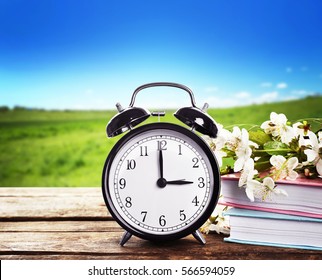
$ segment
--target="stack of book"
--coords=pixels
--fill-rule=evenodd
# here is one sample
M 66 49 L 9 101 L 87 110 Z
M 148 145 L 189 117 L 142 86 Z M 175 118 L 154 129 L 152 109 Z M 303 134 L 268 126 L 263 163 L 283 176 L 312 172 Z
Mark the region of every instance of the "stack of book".
M 223 198 L 220 203 L 233 207 L 224 214 L 229 216 L 231 230 L 230 235 L 225 241 L 251 244 L 308 249 L 322 250 L 322 179 L 311 179 L 301 178 L 294 181 L 283 181 L 277 182 L 278 188 L 284 189 L 288 194 L 288 196 L 275 196 L 268 200 L 251 202 L 246 195 L 245 188 L 238 188 L 238 177 L 234 175 L 226 175 L 222 177 L 222 192 Z

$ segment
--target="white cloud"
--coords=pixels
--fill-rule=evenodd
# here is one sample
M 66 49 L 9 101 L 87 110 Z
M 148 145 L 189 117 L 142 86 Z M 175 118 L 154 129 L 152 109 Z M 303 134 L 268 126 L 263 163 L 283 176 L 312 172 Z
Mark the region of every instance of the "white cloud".
M 272 83 L 268 82 L 263 82 L 263 84 L 262 82 L 260 86 L 263 87 L 267 88 L 268 87 L 272 87 Z
M 241 91 L 241 92 L 236 93 L 234 96 L 239 99 L 246 99 L 251 97 L 251 94 L 250 93 L 245 91 Z
M 293 72 L 293 69 L 291 67 L 287 67 L 286 70 L 287 73 L 289 73 Z
M 308 67 L 306 66 L 302 66 L 301 69 L 301 71 L 305 72 L 308 71 Z
M 289 96 L 285 97 L 281 100 L 286 101 L 290 101 L 299 99 L 299 97 L 293 96 Z
M 235 98 L 223 98 L 211 96 L 207 98 L 203 101 L 208 103 L 210 108 L 221 108 L 234 107 L 240 105 L 240 101 L 239 101 Z
M 233 95 L 229 98 L 230 97 L 210 96 L 206 97 L 203 101 L 208 103 L 210 108 L 225 108 L 243 106 L 254 104 L 270 103 L 279 100 L 279 95 L 278 91 L 276 91 L 266 92 L 259 95 L 258 96 L 252 95 L 248 92 L 244 91 L 242 91 Z
M 282 83 L 278 83 L 276 86 L 276 88 L 280 89 L 284 89 L 288 87 L 288 86 L 285 82 L 281 82 Z
M 276 91 L 271 92 L 263 93 L 263 94 L 256 98 L 255 103 L 259 104 L 261 103 L 265 103 L 272 102 L 276 100 L 278 96 L 278 92 Z
M 322 78 L 322 74 L 321 73 L 319 77 L 320 77 L 321 80 Z
M 293 90 L 290 92 L 294 95 L 306 95 L 309 93 L 305 90 Z
M 209 93 L 218 92 L 219 88 L 218 90 L 218 87 L 212 86 L 208 87 L 205 88 L 205 92 Z

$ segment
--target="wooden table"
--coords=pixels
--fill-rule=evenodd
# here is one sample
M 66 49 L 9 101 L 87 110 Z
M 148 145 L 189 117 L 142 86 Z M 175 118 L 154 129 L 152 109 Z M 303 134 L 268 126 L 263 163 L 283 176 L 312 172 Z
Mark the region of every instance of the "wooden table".
M 100 188 L 0 188 L 0 259 L 132 259 L 256 259 L 322 259 L 322 253 L 318 251 L 300 250 L 261 246 L 243 245 L 223 242 L 224 235 L 210 234 L 205 236 L 207 243 L 204 247 L 191 236 L 175 241 L 163 243 L 154 243 L 134 237 L 122 248 L 118 243 L 123 231 L 108 213 L 102 197 Z

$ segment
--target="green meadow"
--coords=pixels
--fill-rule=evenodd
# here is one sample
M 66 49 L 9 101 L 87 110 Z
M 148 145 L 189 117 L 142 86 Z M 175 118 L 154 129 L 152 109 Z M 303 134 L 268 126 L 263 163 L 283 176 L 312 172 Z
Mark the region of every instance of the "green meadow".
M 108 139 L 105 133 L 106 124 L 116 112 L 112 111 L 55 111 L 33 110 L 11 110 L 0 112 L 0 186 L 5 187 L 50 187 L 101 186 L 101 174 L 104 162 L 110 150 L 120 137 Z M 264 121 L 269 119 L 270 112 L 284 113 L 292 123 L 300 119 L 322 117 L 322 96 L 316 96 L 294 101 L 266 104 L 224 109 L 209 109 L 208 113 L 218 122 L 229 128 L 235 124 L 242 125 L 259 125 Z M 179 123 L 172 115 L 174 111 L 167 111 L 162 121 Z M 321 125 L 312 121 L 314 129 L 321 129 Z M 157 117 L 150 117 L 148 122 L 157 122 Z

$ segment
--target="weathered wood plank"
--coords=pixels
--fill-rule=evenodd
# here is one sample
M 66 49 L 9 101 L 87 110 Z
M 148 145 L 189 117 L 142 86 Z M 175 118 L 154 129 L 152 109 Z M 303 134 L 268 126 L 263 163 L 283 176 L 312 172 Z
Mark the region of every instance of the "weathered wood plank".
M 82 219 L 91 217 L 95 217 L 96 219 L 103 218 L 107 219 L 111 217 L 104 202 L 100 189 L 96 188 L 14 188 L 0 188 L 0 219 L 4 220 L 8 219 L 15 220 L 34 219 L 59 219 L 61 218 Z
M 120 236 L 120 232 L 111 232 L 107 234 L 104 232 L 58 233 L 19 233 L 15 234 L 9 233 L 1 234 L 0 251 L 0 259 L 45 259 L 54 256 L 58 259 L 287 259 L 291 257 L 294 259 L 322 259 L 322 255 L 316 251 L 310 251 L 259 246 L 243 245 L 223 242 L 223 236 L 215 235 L 206 235 L 207 245 L 203 246 L 198 243 L 190 236 L 176 241 L 164 243 L 154 243 L 133 237 L 124 247 L 119 246 L 118 243 Z
M 28 233 L 37 232 L 95 232 L 99 232 L 106 231 L 104 232 L 117 231 L 121 232 L 124 230 L 114 221 L 31 221 L 24 221 L 20 222 L 2 222 L 0 225 L 0 232 L 30 232 Z
M 123 247 L 117 245 L 124 230 L 107 214 L 107 210 L 103 200 L 100 188 L 0 188 L 0 259 L 322 259 L 322 254 L 318 251 L 299 250 L 261 246 L 244 245 L 224 242 L 222 235 L 213 234 L 206 236 L 207 244 L 203 247 L 191 236 L 176 241 L 164 243 L 154 243 L 134 237 Z
M 87 196 L 85 197 L 91 196 L 102 197 L 101 187 L 83 187 L 79 188 L 65 187 L 57 187 L 53 188 L 41 187 L 19 187 L 15 188 L 9 187 L 0 187 L 0 197 L 5 196 L 11 196 L 24 197 L 22 196 L 31 197 L 37 197 L 41 196 L 45 197 L 62 196 L 66 197 L 67 196 Z
M 94 217 L 101 217 L 101 218 L 109 216 L 107 209 L 102 199 L 97 197 L 6 197 L 8 198 L 0 197 L 0 218 L 29 218 L 33 219 L 38 218 L 71 218 Z

